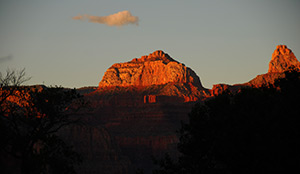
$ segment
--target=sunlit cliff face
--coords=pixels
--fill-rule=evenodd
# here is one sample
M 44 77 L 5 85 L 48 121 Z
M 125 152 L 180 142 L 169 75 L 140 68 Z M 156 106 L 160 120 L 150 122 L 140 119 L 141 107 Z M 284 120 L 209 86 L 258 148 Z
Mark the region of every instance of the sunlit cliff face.
M 300 69 L 300 63 L 297 59 L 293 52 L 285 45 L 278 45 L 274 51 L 272 55 L 271 61 L 269 63 L 269 68 L 268 73 L 260 75 L 259 75 L 246 84 L 253 87 L 259 87 L 263 86 L 263 85 L 268 87 L 273 85 L 277 79 L 281 78 L 285 78 L 285 73 L 283 72 L 292 70 L 299 71 Z
M 293 52 L 289 49 L 288 49 L 286 45 L 278 45 L 276 49 L 274 51 L 272 55 L 272 58 L 269 64 L 269 68 L 268 73 L 281 73 L 290 69 L 291 68 L 298 68 L 299 70 L 300 65 L 299 61 L 298 61 Z
M 105 73 L 99 84 L 98 93 L 113 93 L 116 95 L 122 91 L 126 91 L 133 92 L 135 96 L 136 94 L 143 95 L 140 100 L 146 103 L 155 103 L 159 101 L 169 102 L 173 100 L 177 102 L 182 101 L 186 102 L 199 100 L 200 98 L 206 90 L 202 85 L 199 78 L 193 70 L 178 62 L 162 51 L 159 50 L 140 58 L 135 58 L 128 62 L 122 63 L 117 63 L 111 66 Z
M 194 71 L 187 67 L 183 64 L 176 61 L 162 51 L 158 50 L 147 56 L 143 56 L 138 59 L 136 58 L 129 62 L 123 63 L 117 63 L 111 66 L 105 73 L 103 78 L 99 84 L 99 87 L 112 86 L 140 86 L 161 85 L 169 83 L 189 83 L 196 87 L 203 88 L 199 78 Z
M 154 91 L 161 91 L 159 92 L 149 93 L 152 95 L 145 95 L 143 100 L 149 102 L 158 101 L 158 96 L 160 95 L 184 97 L 184 101 L 195 101 L 218 95 L 228 90 L 234 93 L 238 92 L 243 87 L 248 86 L 253 87 L 272 86 L 278 78 L 284 78 L 284 71 L 291 70 L 291 69 L 298 70 L 300 69 L 300 64 L 299 62 L 291 50 L 285 45 L 278 45 L 275 50 L 270 61 L 268 73 L 260 75 L 248 82 L 243 84 L 230 85 L 224 84 L 217 84 L 213 86 L 213 89 L 209 90 L 203 88 L 199 78 L 194 71 L 187 67 L 183 64 L 176 61 L 167 54 L 160 50 L 153 52 L 147 56 L 143 56 L 140 58 L 135 58 L 128 62 L 124 63 L 117 63 L 111 66 L 105 73 L 103 78 L 99 84 L 99 89 L 103 90 L 105 88 L 127 87 L 136 88 L 147 87 L 152 86 Z
M 270 60 L 268 73 L 264 74 L 258 75 L 247 83 L 232 85 L 222 84 L 218 84 L 214 85 L 212 89 L 210 91 L 212 96 L 214 96 L 218 95 L 222 93 L 226 90 L 228 90 L 234 93 L 240 91 L 241 88 L 244 87 L 248 86 L 252 87 L 257 88 L 264 86 L 265 87 L 269 87 L 273 86 L 277 79 L 284 78 L 285 78 L 285 71 L 295 70 L 296 71 L 300 71 L 300 64 L 293 52 L 285 45 L 278 45 L 274 51 L 271 60 Z

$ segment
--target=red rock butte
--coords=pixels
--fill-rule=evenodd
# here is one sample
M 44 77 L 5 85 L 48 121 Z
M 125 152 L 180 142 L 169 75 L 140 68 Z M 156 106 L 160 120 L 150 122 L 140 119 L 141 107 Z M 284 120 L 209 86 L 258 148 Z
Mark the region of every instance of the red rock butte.
M 183 64 L 178 62 L 173 59 L 167 54 L 160 50 L 158 50 L 147 56 L 143 56 L 140 58 L 135 58 L 128 62 L 124 63 L 117 63 L 111 66 L 105 73 L 99 85 L 100 88 L 103 87 L 119 86 L 123 87 L 132 86 L 141 86 L 160 85 L 172 83 L 180 83 L 189 84 L 198 88 L 203 89 L 199 78 L 194 71 L 187 67 Z

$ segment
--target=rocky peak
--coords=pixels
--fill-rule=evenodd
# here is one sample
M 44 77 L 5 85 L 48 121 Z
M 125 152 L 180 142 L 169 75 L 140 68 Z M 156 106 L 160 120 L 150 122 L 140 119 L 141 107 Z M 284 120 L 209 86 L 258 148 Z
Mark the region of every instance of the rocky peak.
M 247 83 L 245 84 L 253 87 L 270 86 L 274 85 L 275 81 L 280 78 L 284 78 L 285 77 L 285 73 L 284 72 L 292 69 L 295 70 L 299 71 L 300 67 L 300 63 L 295 56 L 291 50 L 285 45 L 278 45 L 274 51 L 272 55 L 271 62 L 270 60 L 268 73 L 259 75 Z
M 227 90 L 231 91 L 233 93 L 237 92 L 242 88 L 246 86 L 248 86 L 258 88 L 263 86 L 268 87 L 273 86 L 277 79 L 281 78 L 285 78 L 285 74 L 284 72 L 292 69 L 295 70 L 299 71 L 300 69 L 300 64 L 299 62 L 291 50 L 285 45 L 278 45 L 272 55 L 271 62 L 270 60 L 268 73 L 264 74 L 258 75 L 254 78 L 248 82 L 243 84 L 230 85 L 222 84 L 214 85 L 212 90 L 210 90 L 212 96 L 215 96 L 220 94 Z
M 298 68 L 300 67 L 300 63 L 299 62 L 291 50 L 285 45 L 278 45 L 275 50 L 273 54 L 272 53 L 272 58 L 269 64 L 269 68 L 268 73 L 281 73 L 290 69 L 291 68 Z
M 120 86 L 140 86 L 161 85 L 171 83 L 185 83 L 192 85 L 201 89 L 203 88 L 199 78 L 194 71 L 187 67 L 183 64 L 178 62 L 173 59 L 167 54 L 160 50 L 159 50 L 152 53 L 147 56 L 143 56 L 140 58 L 136 58 L 128 62 L 124 63 L 117 63 L 111 66 L 105 73 L 102 80 L 99 84 L 99 87 Z
M 158 50 L 148 55 L 145 55 L 140 58 L 135 58 L 131 60 L 133 61 L 129 61 L 133 63 L 138 63 L 148 61 L 160 61 L 158 60 L 164 61 L 162 62 L 166 64 L 172 61 L 176 61 L 175 60 L 171 58 L 168 54 L 164 53 L 162 50 Z

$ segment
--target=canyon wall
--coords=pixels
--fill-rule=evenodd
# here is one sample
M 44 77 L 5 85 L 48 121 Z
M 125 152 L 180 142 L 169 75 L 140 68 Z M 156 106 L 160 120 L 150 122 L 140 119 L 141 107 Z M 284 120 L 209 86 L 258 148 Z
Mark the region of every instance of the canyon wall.
M 176 132 L 180 127 L 180 121 L 188 121 L 188 114 L 195 103 L 222 94 L 225 90 L 235 94 L 245 87 L 254 87 L 269 86 L 274 84 L 275 80 L 284 76 L 284 71 L 299 68 L 299 62 L 291 51 L 284 45 L 279 45 L 274 52 L 270 61 L 268 73 L 258 76 L 247 83 L 233 85 L 221 84 L 217 84 L 210 90 L 204 88 L 201 84 L 200 79 L 193 70 L 178 62 L 167 54 L 160 50 L 137 59 L 137 58 L 125 63 L 118 63 L 111 66 L 105 73 L 102 80 L 100 81 L 98 89 L 84 96 L 93 104 L 94 111 L 92 112 L 93 118 L 102 123 L 115 139 L 121 150 L 130 160 L 135 167 L 143 169 L 149 174 L 153 168 L 151 156 L 162 157 L 164 153 L 168 152 L 174 156 L 179 155 L 176 146 L 178 139 Z

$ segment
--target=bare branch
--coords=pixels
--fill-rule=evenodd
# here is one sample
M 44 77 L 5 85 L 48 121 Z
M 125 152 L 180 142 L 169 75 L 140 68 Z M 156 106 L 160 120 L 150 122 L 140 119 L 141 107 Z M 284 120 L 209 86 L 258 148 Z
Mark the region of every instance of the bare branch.
M 26 77 L 25 68 L 19 71 L 7 69 L 5 75 L 2 74 L 2 72 L 0 72 L 0 86 L 1 88 L 6 87 L 14 87 L 19 86 L 25 82 L 31 79 L 31 78 Z

